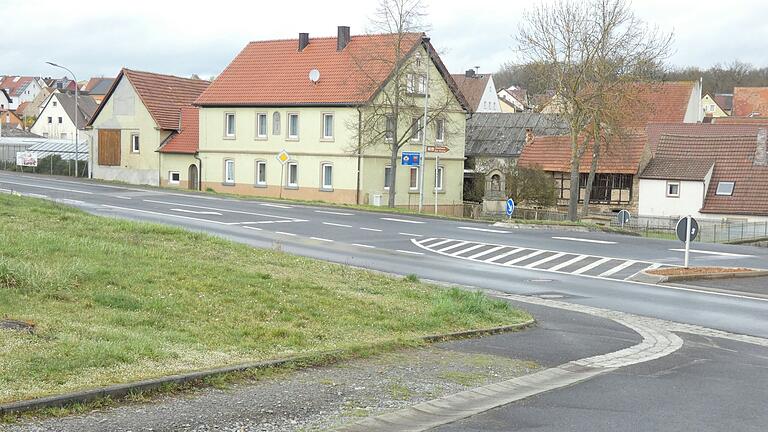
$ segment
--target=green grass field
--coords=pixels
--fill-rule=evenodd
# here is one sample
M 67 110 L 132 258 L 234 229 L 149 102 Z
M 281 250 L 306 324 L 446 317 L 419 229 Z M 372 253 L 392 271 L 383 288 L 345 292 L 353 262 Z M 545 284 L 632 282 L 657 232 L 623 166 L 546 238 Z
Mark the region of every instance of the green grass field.
M 337 349 L 352 355 L 377 345 L 398 346 L 423 335 L 517 323 L 530 319 L 528 314 L 481 295 L 397 278 L 268 250 L 261 250 L 209 236 L 169 227 L 97 217 L 75 209 L 36 199 L 0 195 L 0 319 L 24 320 L 35 324 L 33 334 L 0 329 L 0 403 L 203 368 Z

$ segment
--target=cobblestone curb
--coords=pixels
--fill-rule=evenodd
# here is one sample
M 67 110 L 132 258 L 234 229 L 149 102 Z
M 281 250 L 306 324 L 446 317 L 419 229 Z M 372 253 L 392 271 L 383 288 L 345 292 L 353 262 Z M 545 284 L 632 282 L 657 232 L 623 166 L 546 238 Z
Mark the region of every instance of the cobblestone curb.
M 86 403 L 105 398 L 119 399 L 135 393 L 151 391 L 170 385 L 180 385 L 192 383 L 197 383 L 206 378 L 234 373 L 259 370 L 305 363 L 316 362 L 318 358 L 331 358 L 343 354 L 340 350 L 304 355 L 266 361 L 249 363 L 168 376 L 130 383 L 115 385 L 29 400 L 0 404 L 0 415 L 10 414 L 49 408 L 55 408 L 80 403 Z M 424 336 L 416 339 L 429 343 L 482 336 L 522 330 L 535 324 L 535 318 L 519 324 L 451 333 Z

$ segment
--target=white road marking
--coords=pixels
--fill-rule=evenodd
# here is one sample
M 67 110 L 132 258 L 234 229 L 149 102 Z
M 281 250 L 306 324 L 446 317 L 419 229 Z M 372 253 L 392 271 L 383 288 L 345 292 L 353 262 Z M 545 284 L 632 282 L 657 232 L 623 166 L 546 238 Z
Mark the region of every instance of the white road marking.
M 535 250 L 535 251 L 529 254 L 516 258 L 513 259 L 504 263 L 502 264 L 506 266 L 512 265 L 525 260 L 542 254 L 547 252 L 548 251 L 540 250 Z
M 548 269 L 548 270 L 553 271 L 557 271 L 568 266 L 569 266 L 586 258 L 590 256 L 588 255 L 577 255 L 577 256 L 573 258 L 562 263 L 556 265 Z
M 56 199 L 55 201 L 57 202 L 74 205 L 81 205 L 86 203 L 83 201 L 71 199 Z
M 430 248 L 432 248 L 443 245 L 444 244 L 449 243 L 456 240 L 448 239 L 444 239 L 446 240 L 443 240 L 428 246 Z M 436 239 L 428 239 L 424 241 L 421 243 L 425 243 Z
M 256 231 L 262 231 L 262 228 L 247 226 L 243 226 L 243 228 L 244 228 Z
M 352 226 L 350 225 L 342 224 L 327 222 L 322 222 L 322 224 L 331 226 L 347 228 L 351 228 Z
M 423 224 L 426 222 L 412 220 L 393 218 L 384 217 L 379 219 L 384 220 L 404 223 L 419 224 Z
M 566 253 L 558 253 L 556 254 L 555 254 L 524 266 L 526 268 L 534 268 L 540 265 L 554 260 L 566 255 Z
M 121 196 L 114 196 L 114 198 L 116 198 L 125 200 L 129 200 L 133 199 L 131 197 Z
M 691 249 L 690 252 L 693 253 L 724 256 L 737 257 L 754 257 L 753 255 L 739 254 L 734 253 L 718 252 L 713 251 L 697 250 Z M 684 249 L 669 249 L 670 251 L 683 252 L 686 250 Z
M 506 231 L 491 229 L 484 228 L 468 227 L 458 227 L 458 229 L 476 231 L 492 233 L 507 234 L 511 233 L 510 231 Z
M 609 261 L 612 259 L 608 258 L 602 258 L 579 269 L 573 272 L 571 272 L 571 274 L 578 275 L 582 274 Z
M 0 180 L 0 183 L 4 183 L 30 187 L 37 188 L 68 192 L 84 194 L 93 195 L 93 192 L 77 190 L 73 189 L 67 189 L 56 187 L 52 187 L 30 184 L 22 183 L 4 180 Z
M 145 202 L 168 205 L 174 206 L 194 208 L 206 210 L 239 214 L 244 214 L 248 215 L 265 217 L 277 219 L 282 219 L 294 221 L 307 221 L 294 218 L 282 216 L 267 214 L 243 211 L 210 207 L 178 203 L 154 200 L 144 199 L 143 201 Z
M 282 205 L 277 204 L 261 203 L 260 205 L 262 206 L 278 208 L 285 209 L 289 209 L 293 208 L 292 206 Z
M 504 246 L 497 246 L 492 248 L 485 251 L 480 252 L 469 257 L 467 258 L 472 259 L 476 259 L 483 256 L 493 253 L 504 248 Z
M 514 254 L 524 250 L 524 248 L 513 248 L 513 249 L 497 256 L 492 257 L 485 260 L 482 262 L 490 263 L 494 263 L 497 261 Z
M 319 241 L 324 242 L 333 242 L 334 240 L 322 238 L 316 237 L 310 237 L 310 239 Z
M 0 191 L 8 193 L 10 193 L 13 191 L 9 189 L 0 188 Z
M 36 198 L 40 198 L 45 199 L 49 197 L 46 195 L 34 193 L 26 193 L 25 196 Z
M 364 248 L 368 248 L 372 249 L 376 247 L 375 246 L 360 244 L 354 243 L 353 246 L 356 246 Z
M 210 211 L 200 211 L 190 210 L 184 209 L 172 208 L 169 210 L 174 211 L 188 213 L 204 215 L 215 215 L 222 216 L 222 214 L 218 212 Z
M 316 210 L 313 212 L 317 213 L 335 215 L 348 216 L 352 216 L 355 214 L 349 213 L 340 212 L 328 211 L 320 210 Z
M 619 272 L 637 263 L 637 262 L 633 260 L 629 260 L 615 267 L 604 272 L 597 276 L 603 277 L 607 277 Z
M 406 254 L 415 255 L 424 255 L 424 253 L 420 252 L 409 251 L 405 250 L 395 250 L 398 252 Z
M 285 232 L 279 231 L 275 231 L 276 234 L 279 234 L 289 236 L 297 236 L 297 234 Z
M 375 232 L 381 232 L 384 230 L 372 228 L 360 227 L 360 230 Z
M 469 243 L 470 242 L 465 241 L 461 241 L 457 243 L 452 245 L 451 245 L 439 250 L 438 252 L 446 252 L 453 249 L 463 246 Z
M 410 233 L 401 232 L 397 234 L 411 237 L 423 237 L 423 235 L 419 234 Z
M 580 238 L 568 237 L 552 237 L 553 239 L 562 240 L 572 241 L 583 242 L 601 244 L 617 244 L 617 242 L 609 241 L 597 240 Z
M 206 219 L 192 217 L 173 214 L 164 213 L 146 210 L 143 210 L 102 204 L 103 207 L 121 210 L 142 213 L 165 216 L 183 219 L 192 220 L 230 226 L 233 225 L 238 225 L 238 223 L 226 223 L 218 221 Z
M 485 246 L 484 244 L 480 243 L 465 249 L 452 253 L 451 255 L 455 256 L 475 250 Z
M 267 221 L 243 222 L 239 222 L 238 224 L 245 225 L 268 224 L 285 223 L 299 222 L 303 222 L 307 220 L 269 220 Z

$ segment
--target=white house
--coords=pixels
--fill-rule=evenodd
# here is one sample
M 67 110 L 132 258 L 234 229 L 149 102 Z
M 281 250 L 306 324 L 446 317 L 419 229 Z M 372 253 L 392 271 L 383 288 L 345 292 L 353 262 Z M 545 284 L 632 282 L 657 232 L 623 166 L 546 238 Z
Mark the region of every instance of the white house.
M 40 78 L 28 76 L 3 76 L 0 80 L 0 88 L 6 91 L 11 100 L 7 108 L 14 110 L 23 102 L 32 102 L 38 94 L 43 88 Z
M 47 138 L 67 140 L 74 140 L 75 134 L 75 97 L 73 94 L 56 92 L 51 94 L 44 106 L 40 114 L 31 128 L 31 132 Z M 78 96 L 78 128 L 82 131 L 96 109 L 97 104 L 91 96 Z
M 525 89 L 515 86 L 511 86 L 497 92 L 497 96 L 501 101 L 502 105 L 501 106 L 502 111 L 507 112 L 522 112 L 528 109 L 529 105 L 527 96 L 527 92 Z
M 501 112 L 501 107 L 496 92 L 496 88 L 491 74 L 477 74 L 474 70 L 470 69 L 463 74 L 453 74 L 451 75 L 469 105 L 472 112 Z

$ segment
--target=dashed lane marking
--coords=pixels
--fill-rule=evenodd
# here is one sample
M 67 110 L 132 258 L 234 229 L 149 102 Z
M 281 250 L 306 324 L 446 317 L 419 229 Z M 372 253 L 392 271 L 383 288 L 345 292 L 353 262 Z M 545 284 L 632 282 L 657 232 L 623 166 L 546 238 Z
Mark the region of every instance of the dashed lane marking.
M 400 235 L 412 237 L 423 237 L 423 235 L 419 234 L 409 233 L 403 232 L 399 232 L 401 233 L 397 233 Z
M 14 184 L 14 185 L 31 187 L 33 188 L 46 189 L 67 192 L 77 193 L 82 194 L 93 195 L 94 193 L 89 191 L 85 191 L 72 189 L 68 189 L 57 187 L 52 187 L 39 185 L 31 184 L 16 182 L 5 180 L 0 180 L 0 183 Z
M 405 254 L 414 255 L 424 255 L 424 253 L 422 252 L 418 252 L 403 250 L 396 250 L 397 252 Z
M 310 237 L 310 239 L 323 242 L 334 242 L 334 240 L 322 238 L 316 237 Z
M 553 239 L 560 240 L 572 241 L 581 242 L 591 243 L 602 244 L 617 244 L 617 242 L 600 240 L 588 239 L 583 238 L 567 237 L 552 237 Z
M 289 236 L 297 236 L 297 234 L 286 232 L 279 231 L 275 231 L 276 235 L 277 234 Z
M 260 231 L 264 230 L 262 228 L 247 226 L 243 226 L 243 228 L 244 228 L 256 231 Z
M 373 232 L 381 232 L 384 230 L 379 229 L 363 227 L 358 228 L 361 230 Z
M 195 214 L 204 215 L 213 215 L 222 216 L 222 214 L 218 212 L 210 211 L 201 211 L 182 209 L 175 208 L 171 208 L 170 210 L 179 212 Z
M 461 226 L 463 227 L 458 227 L 458 229 L 475 231 L 492 233 L 507 234 L 512 233 L 509 231 L 498 230 L 485 228 L 469 227 L 465 227 Z
M 126 211 L 148 214 L 164 216 L 182 219 L 191 220 L 229 226 L 234 225 L 238 225 L 241 224 L 237 222 L 233 223 L 227 223 L 213 220 L 173 214 L 138 209 L 115 206 L 110 205 L 102 204 L 102 207 Z
M 354 243 L 351 245 L 364 248 L 374 249 L 376 247 L 374 246 L 362 244 Z
M 340 227 L 347 228 L 351 228 L 352 226 L 350 225 L 342 224 L 327 222 L 322 222 L 322 224 L 330 226 Z
M 317 213 L 333 215 L 349 216 L 353 216 L 355 214 L 350 213 L 338 212 L 332 211 L 316 210 L 313 212 Z
M 290 206 L 277 204 L 264 203 L 260 203 L 259 205 L 267 207 L 279 208 L 284 209 L 290 209 L 294 207 Z
M 426 222 L 404 219 L 394 218 L 382 217 L 381 220 L 391 221 L 396 222 L 404 223 L 417 224 L 423 224 Z
M 279 219 L 295 221 L 299 221 L 298 219 L 290 217 L 268 214 L 221 208 L 186 204 L 163 201 L 147 199 L 143 199 L 144 202 L 174 206 L 192 208 L 221 212 L 239 214 L 244 214 L 253 216 L 257 216 L 275 219 Z M 300 221 L 306 221 L 305 219 Z

